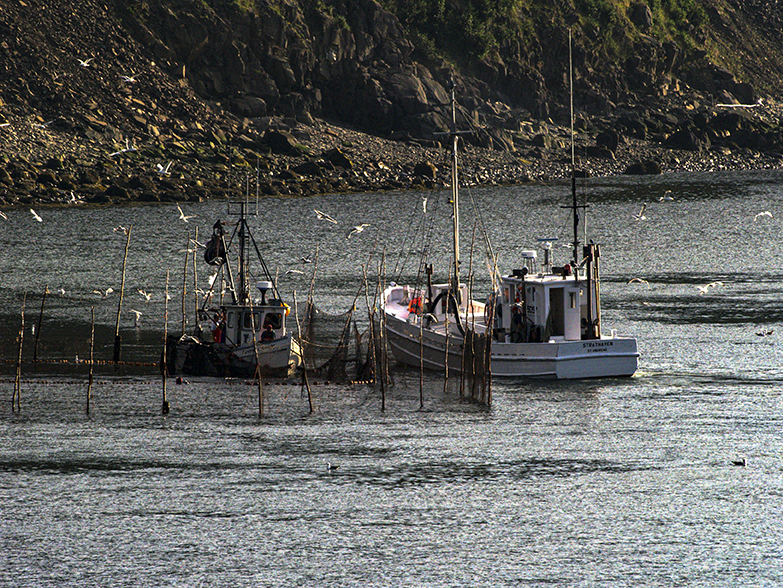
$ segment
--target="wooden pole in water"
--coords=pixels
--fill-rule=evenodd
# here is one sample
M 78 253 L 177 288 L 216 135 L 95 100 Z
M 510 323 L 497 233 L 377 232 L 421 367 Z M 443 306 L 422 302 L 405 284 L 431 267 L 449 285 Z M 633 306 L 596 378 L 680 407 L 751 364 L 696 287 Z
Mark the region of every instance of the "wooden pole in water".
M 130 241 L 132 228 L 131 224 L 126 231 L 126 243 L 124 253 L 122 269 L 120 293 L 117 313 L 115 334 L 114 353 L 113 359 L 116 366 L 119 363 L 121 354 L 121 347 L 120 324 L 125 282 L 127 260 Z
M 15 410 L 21 413 L 20 395 L 21 397 L 21 378 L 22 356 L 25 321 L 26 291 L 23 297 L 23 301 L 21 313 L 21 325 L 18 338 L 18 350 L 16 366 L 16 371 L 14 393 L 12 399 L 12 412 Z
M 380 365 L 380 359 L 376 351 L 379 349 L 380 335 L 376 335 L 375 328 L 375 306 L 370 303 L 369 294 L 369 286 L 366 266 L 362 265 L 364 284 L 366 306 L 368 311 L 370 340 L 368 351 L 370 352 L 370 361 L 372 362 L 373 378 L 375 382 L 383 379 L 382 369 Z M 381 410 L 385 412 L 385 388 L 381 385 Z M 383 326 L 382 325 L 379 319 L 379 326 Z
M 33 358 L 33 363 L 37 362 L 38 347 L 40 334 L 42 325 L 42 320 L 46 298 L 49 292 L 47 284 L 44 290 L 39 317 L 38 324 L 35 335 L 34 353 Z
M 300 345 L 302 365 L 302 385 L 306 388 L 308 397 L 309 409 L 311 415 L 314 411 L 312 397 L 307 376 L 307 367 L 305 359 L 304 347 Z M 298 304 L 296 294 L 296 290 L 294 290 L 293 295 L 294 309 L 298 335 L 300 342 L 304 341 L 303 340 L 301 332 L 301 327 L 298 312 Z
M 382 411 L 385 411 L 386 401 L 386 386 L 389 381 L 388 374 L 388 363 L 386 353 L 385 326 L 385 312 L 379 312 L 379 323 L 378 342 L 380 354 L 379 362 L 380 384 L 382 395 Z M 376 300 L 382 299 L 385 281 L 385 248 L 384 248 L 379 266 L 379 278 L 376 293 Z
M 169 271 L 167 269 L 166 278 L 164 314 L 164 335 L 162 357 L 161 367 L 162 381 L 162 414 L 167 415 L 170 409 L 167 397 L 167 392 L 166 388 L 167 380 L 167 373 L 168 369 L 167 360 L 168 317 L 169 281 Z
M 186 331 L 186 301 L 187 279 L 187 274 L 191 241 L 190 232 L 189 230 L 186 243 L 185 258 L 183 269 L 183 281 L 182 285 L 181 308 L 182 334 L 183 336 Z
M 259 418 L 263 418 L 263 408 L 264 402 L 263 387 L 260 369 L 260 360 L 258 347 L 259 343 L 257 330 L 258 326 L 256 320 L 256 314 L 253 310 L 252 296 L 247 296 L 250 303 L 251 318 L 252 338 L 254 347 L 255 363 L 256 364 L 254 376 L 257 380 L 258 390 L 258 414 Z
M 199 305 L 200 307 L 197 273 L 196 252 L 198 249 L 198 228 L 196 226 L 193 246 L 194 248 L 194 253 L 192 258 L 193 262 L 193 285 L 195 310 L 194 315 L 197 327 L 200 323 L 199 312 Z
M 95 307 L 91 306 L 91 328 L 90 347 L 89 362 L 90 364 L 89 369 L 88 384 L 86 402 L 86 414 L 89 415 L 91 407 L 91 394 L 93 382 L 94 364 L 94 345 L 95 323 Z

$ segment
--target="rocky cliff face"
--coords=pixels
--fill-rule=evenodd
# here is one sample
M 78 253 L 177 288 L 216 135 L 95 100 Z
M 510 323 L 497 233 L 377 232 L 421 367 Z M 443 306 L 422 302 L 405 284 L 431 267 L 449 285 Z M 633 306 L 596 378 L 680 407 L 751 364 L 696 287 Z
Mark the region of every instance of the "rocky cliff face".
M 273 114 L 307 120 L 309 116 L 323 116 L 346 122 L 373 133 L 425 137 L 445 123 L 435 105 L 446 102 L 446 87 L 455 76 L 460 86 L 460 101 L 473 121 L 496 123 L 501 111 L 517 111 L 502 118 L 559 119 L 567 118 L 568 90 L 565 78 L 568 70 L 567 27 L 541 24 L 523 48 L 511 38 L 494 54 L 472 64 L 450 65 L 438 60 L 428 68 L 411 58 L 414 48 L 397 18 L 374 0 L 311 3 L 300 0 L 264 0 L 252 11 L 230 3 L 163 2 L 153 6 L 145 2 L 129 2 L 123 13 L 123 23 L 168 73 L 184 76 L 198 96 L 218 102 L 233 113 L 252 118 Z M 772 93 L 783 88 L 782 34 L 779 25 L 783 9 L 771 2 L 705 1 L 709 22 L 692 36 L 704 46 L 721 47 L 724 62 L 734 64 L 734 71 L 713 61 L 699 48 L 683 49 L 671 41 L 660 41 L 651 35 L 652 12 L 645 2 L 633 2 L 627 10 L 628 42 L 634 44 L 631 54 L 621 62 L 613 62 L 594 31 L 575 28 L 573 45 L 577 104 L 590 114 L 611 115 L 619 104 L 661 109 L 669 105 L 667 98 L 697 95 L 705 101 L 755 103 L 759 89 Z M 552 22 L 578 23 L 578 15 L 569 4 L 554 3 L 551 8 Z
M 400 20 L 375 0 L 269 0 L 218 2 L 199 0 L 82 0 L 13 0 L 0 6 L 0 148 L 0 196 L 6 202 L 83 198 L 93 201 L 201 198 L 237 190 L 240 176 L 255 168 L 265 172 L 267 194 L 393 188 L 436 181 L 443 172 L 415 173 L 416 164 L 440 157 L 432 132 L 449 127 L 445 109 L 451 83 L 456 85 L 460 105 L 458 126 L 474 130 L 470 158 L 491 172 L 477 174 L 474 180 L 512 182 L 555 173 L 566 150 L 562 125 L 569 123 L 567 30 L 555 22 L 578 22 L 569 2 L 552 4 L 552 23 L 539 23 L 524 45 L 510 38 L 493 54 L 461 65 L 431 58 L 426 66 L 415 59 L 416 49 Z M 574 27 L 573 54 L 580 148 L 585 167 L 596 173 L 665 170 L 708 154 L 744 168 L 752 152 L 765 153 L 765 165 L 776 165 L 783 145 L 775 93 L 783 86 L 781 10 L 774 1 L 705 0 L 710 24 L 693 35 L 703 46 L 724 49 L 724 64 L 710 58 L 708 52 L 656 39 L 650 29 L 650 8 L 643 2 L 631 3 L 626 15 L 633 42 L 631 53 L 620 62 L 609 59 L 595 31 Z

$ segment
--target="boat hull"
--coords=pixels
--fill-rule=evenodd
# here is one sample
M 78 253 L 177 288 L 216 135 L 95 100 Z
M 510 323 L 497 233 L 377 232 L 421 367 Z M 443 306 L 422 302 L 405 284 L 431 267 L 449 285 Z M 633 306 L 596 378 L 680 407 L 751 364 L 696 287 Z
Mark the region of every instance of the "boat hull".
M 638 354 L 636 340 L 632 338 L 616 337 L 606 337 L 597 340 L 571 341 L 552 341 L 537 343 L 506 343 L 492 342 L 490 368 L 493 377 L 510 378 L 534 378 L 577 379 L 632 376 L 638 368 Z M 462 372 L 463 340 L 459 333 L 451 332 L 447 335 L 444 329 L 423 329 L 417 324 L 387 313 L 386 318 L 386 332 L 389 345 L 396 360 L 402 364 L 434 370 L 444 370 L 448 359 L 448 370 L 457 373 Z
M 288 333 L 287 335 L 269 343 L 258 343 L 258 361 L 256 365 L 256 353 L 252 343 L 236 346 L 231 346 L 224 343 L 203 342 L 193 336 L 184 336 L 171 342 L 168 347 L 169 357 L 168 363 L 170 373 L 177 374 L 215 376 L 251 376 L 255 374 L 257 364 L 260 375 L 284 377 L 291 374 L 301 364 L 301 355 L 298 344 Z

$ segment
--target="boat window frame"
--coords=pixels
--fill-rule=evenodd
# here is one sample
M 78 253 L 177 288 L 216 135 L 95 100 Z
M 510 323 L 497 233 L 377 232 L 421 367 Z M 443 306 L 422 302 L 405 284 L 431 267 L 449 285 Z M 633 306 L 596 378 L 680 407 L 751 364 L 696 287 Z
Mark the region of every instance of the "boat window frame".
M 283 312 L 268 311 L 264 316 L 263 321 L 264 328 L 269 321 L 272 325 L 273 330 L 277 330 L 283 327 Z
M 243 314 L 243 329 L 250 330 L 259 328 L 260 324 L 261 312 L 253 310 L 255 311 L 243 311 L 242 316 Z M 253 317 L 255 317 L 255 321 L 253 324 Z

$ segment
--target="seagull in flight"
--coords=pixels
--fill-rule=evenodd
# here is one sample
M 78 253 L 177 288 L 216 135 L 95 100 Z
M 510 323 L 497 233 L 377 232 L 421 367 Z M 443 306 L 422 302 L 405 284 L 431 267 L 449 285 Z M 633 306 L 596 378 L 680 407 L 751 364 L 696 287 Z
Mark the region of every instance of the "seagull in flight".
M 300 259 L 303 264 L 307 264 L 312 263 L 312 259 L 308 256 L 304 256 Z
M 349 238 L 353 235 L 358 234 L 364 231 L 365 227 L 369 227 L 370 225 L 366 223 L 362 223 L 362 224 L 356 226 L 351 229 L 346 235 L 346 239 L 351 239 Z
M 646 207 L 646 203 L 643 203 L 639 212 L 635 215 L 634 220 L 639 221 L 646 220 L 646 218 L 644 214 Z
M 337 224 L 339 223 L 332 217 L 326 213 L 323 212 L 316 209 L 313 210 L 316 214 L 316 215 L 319 220 L 325 220 L 332 223 Z
M 182 210 L 179 204 L 177 203 L 176 205 L 178 210 L 180 214 L 179 219 L 184 221 L 185 222 L 189 222 L 189 219 L 194 218 L 195 218 L 195 215 L 190 215 L 186 216 Z
M 128 228 L 121 226 L 116 226 L 118 227 L 114 227 L 113 230 L 115 232 L 121 232 L 126 235 L 128 234 Z
M 125 144 L 125 148 L 114 152 L 108 156 L 113 157 L 120 154 L 128 152 L 133 152 L 138 151 L 136 147 L 129 144 L 129 140 L 127 139 L 126 138 Z
M 89 59 L 84 60 L 77 58 L 79 62 L 79 64 L 83 67 L 90 67 L 90 63 L 95 59 L 93 57 L 87 58 Z
M 138 80 L 135 79 L 142 74 L 135 74 L 131 76 L 121 75 L 121 77 L 125 82 L 130 83 L 134 83 Z
M 293 269 L 289 269 L 282 275 L 295 274 L 304 274 L 304 272 L 300 270 Z
M 723 283 L 719 281 L 715 281 L 701 286 L 696 286 L 696 287 L 700 292 L 701 295 L 708 293 L 710 289 L 715 287 L 722 286 L 723 286 Z
M 161 175 L 170 175 L 170 169 L 173 163 L 174 162 L 170 161 L 164 166 L 158 162 L 157 167 L 157 173 Z
M 143 314 L 143 313 L 137 310 L 133 309 L 129 309 L 128 313 L 134 314 L 134 326 L 138 327 L 140 318 Z
M 755 223 L 757 221 L 761 218 L 764 217 L 772 218 L 773 214 L 769 211 L 768 210 L 766 211 L 760 212 L 755 215 L 753 219 Z
M 4 212 L 0 211 L 0 217 L 4 219 L 4 220 L 8 220 L 8 218 L 6 214 Z
M 141 289 L 137 289 L 137 291 L 143 299 L 148 303 L 151 299 L 152 295 L 147 293 L 143 290 Z
M 33 216 L 34 219 L 38 222 L 42 222 L 43 220 L 40 216 L 35 210 L 31 208 L 30 211 Z
M 662 202 L 669 201 L 673 201 L 674 199 L 671 195 L 672 191 L 671 190 L 667 190 L 663 193 L 665 194 L 659 198 L 659 201 Z
M 104 300 L 108 298 L 111 293 L 113 293 L 114 289 L 110 287 L 105 290 L 101 290 L 97 289 L 93 290 L 93 293 L 100 295 L 102 300 Z

